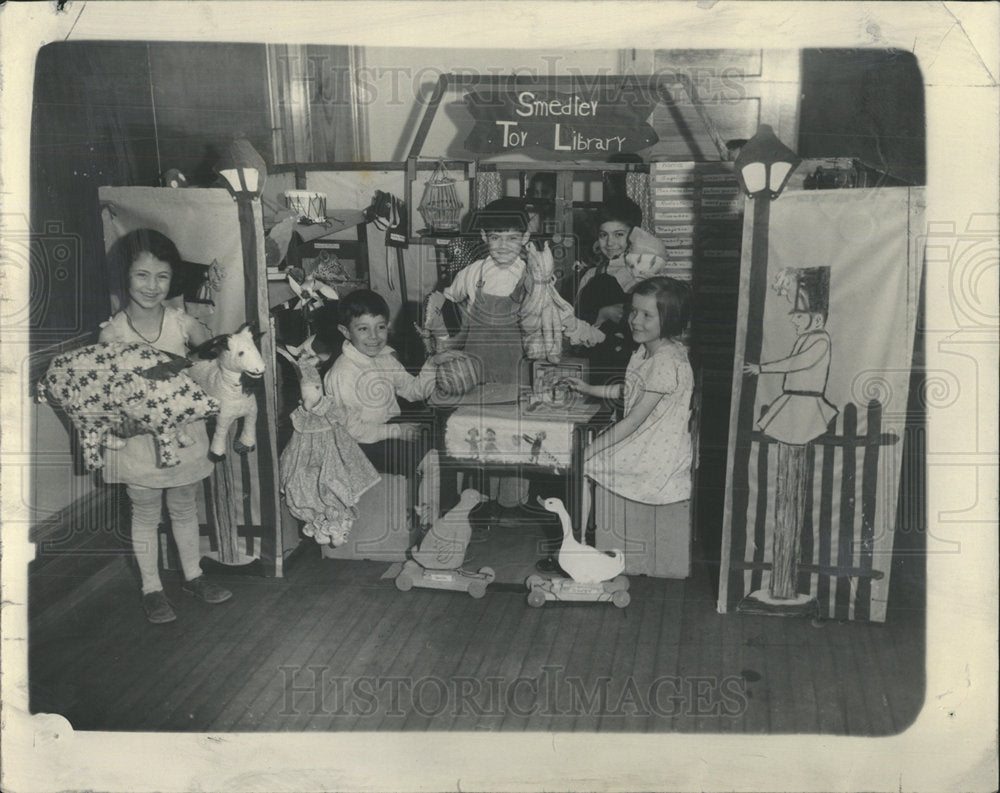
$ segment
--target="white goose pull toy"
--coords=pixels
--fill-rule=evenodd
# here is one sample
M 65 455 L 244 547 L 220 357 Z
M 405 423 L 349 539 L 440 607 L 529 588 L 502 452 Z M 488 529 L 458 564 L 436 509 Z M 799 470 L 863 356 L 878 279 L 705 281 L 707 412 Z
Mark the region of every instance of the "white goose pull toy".
M 541 506 L 559 516 L 563 535 L 562 543 L 558 556 L 558 564 L 571 578 L 546 578 L 534 574 L 528 577 L 526 584 L 529 590 L 528 603 L 535 608 L 543 605 L 546 600 L 611 602 L 620 609 L 627 606 L 630 601 L 628 578 L 623 575 L 625 561 L 623 551 L 605 552 L 579 542 L 575 539 L 570 517 L 562 501 L 557 498 L 538 499 Z

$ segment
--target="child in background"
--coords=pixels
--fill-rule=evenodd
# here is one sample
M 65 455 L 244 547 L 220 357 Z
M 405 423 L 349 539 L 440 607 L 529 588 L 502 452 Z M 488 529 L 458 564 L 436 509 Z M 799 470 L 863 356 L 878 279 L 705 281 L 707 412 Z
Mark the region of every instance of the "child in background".
M 690 497 L 692 448 L 688 426 L 693 385 L 693 374 L 682 338 L 691 316 L 691 298 L 687 284 L 668 277 L 653 277 L 634 286 L 628 320 L 633 340 L 640 345 L 629 361 L 624 384 L 590 385 L 578 378 L 567 378 L 565 383 L 578 392 L 599 398 L 625 397 L 624 418 L 592 441 L 585 450 L 585 474 L 606 488 L 630 500 L 653 504 L 668 504 L 686 500 Z
M 430 449 L 429 438 L 422 434 L 418 424 L 396 421 L 401 413 L 396 397 L 412 402 L 423 401 L 433 393 L 436 379 L 436 365 L 459 355 L 449 351 L 440 352 L 428 359 L 416 377 L 409 374 L 395 356 L 393 349 L 387 345 L 390 309 L 383 297 L 371 290 L 358 290 L 340 299 L 338 328 L 344 339 L 341 353 L 323 379 L 323 389 L 342 412 L 345 429 L 379 472 L 404 475 L 412 482 L 415 473 Z
M 629 257 L 647 256 L 665 266 L 666 252 L 662 243 L 640 227 L 642 216 L 638 205 L 626 198 L 614 198 L 602 204 L 598 217 L 598 234 L 596 246 L 601 259 L 598 265 L 586 271 L 581 279 L 576 302 L 577 316 L 604 332 L 607 340 L 588 352 L 595 384 L 604 384 L 621 379 L 633 347 L 625 317 L 625 309 L 628 302 L 627 292 L 639 282 L 634 267 L 629 266 Z M 645 270 L 656 273 L 656 266 Z
M 168 623 L 177 617 L 163 590 L 159 575 L 158 530 L 165 498 L 185 580 L 182 590 L 207 603 L 216 604 L 230 599 L 231 592 L 204 579 L 200 565 L 199 529 L 196 500 L 198 485 L 214 468 L 208 457 L 208 438 L 203 421 L 187 425 L 195 444 L 179 449 L 180 465 L 158 469 L 152 435 L 140 434 L 127 438 L 121 448 L 105 450 L 104 479 L 110 483 L 124 483 L 132 506 L 131 536 L 141 578 L 143 608 L 150 623 Z M 123 279 L 121 291 L 125 306 L 104 325 L 98 338 L 102 342 L 141 342 L 163 351 L 181 356 L 211 337 L 208 328 L 183 311 L 164 304 L 172 296 L 172 277 L 182 264 L 179 252 L 171 240 L 155 230 L 141 229 L 130 232 L 116 242 L 109 253 L 111 264 Z

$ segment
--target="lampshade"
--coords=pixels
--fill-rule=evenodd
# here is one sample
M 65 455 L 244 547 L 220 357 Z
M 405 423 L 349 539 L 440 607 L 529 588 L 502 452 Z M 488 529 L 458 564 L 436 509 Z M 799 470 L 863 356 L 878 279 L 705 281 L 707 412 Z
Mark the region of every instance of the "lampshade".
M 246 193 L 257 194 L 260 179 L 258 171 L 254 168 L 227 168 L 219 170 L 219 173 L 226 181 L 233 193 Z
M 258 197 L 262 193 L 267 171 L 265 161 L 245 137 L 237 136 L 228 146 L 227 156 L 214 168 L 226 181 L 233 194 L 250 194 Z
M 769 125 L 760 125 L 757 134 L 743 146 L 735 162 L 736 174 L 742 188 L 749 196 L 756 196 L 766 189 L 772 199 L 776 199 L 780 194 L 794 169 L 801 161 L 797 154 L 786 146 L 777 138 Z

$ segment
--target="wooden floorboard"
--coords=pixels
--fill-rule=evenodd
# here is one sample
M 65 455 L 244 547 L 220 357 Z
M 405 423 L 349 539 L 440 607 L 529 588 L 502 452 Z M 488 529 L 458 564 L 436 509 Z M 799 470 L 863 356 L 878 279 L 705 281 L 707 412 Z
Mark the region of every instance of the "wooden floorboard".
M 372 729 L 386 714 L 398 719 L 408 708 L 410 689 L 402 687 L 408 682 L 404 677 L 399 683 L 393 682 L 387 672 L 406 641 L 421 623 L 434 598 L 413 598 L 388 586 L 384 590 L 373 591 L 371 595 L 383 603 L 383 614 L 373 626 L 354 657 L 337 673 L 347 684 L 358 685 L 360 680 L 370 681 L 380 694 L 376 701 L 379 706 L 370 713 L 365 709 L 355 712 L 339 710 L 331 715 L 324 714 L 310 718 L 305 729 L 365 730 Z M 379 680 L 389 679 L 385 687 L 377 685 Z
M 770 687 L 774 684 L 770 676 L 768 660 L 768 649 L 765 643 L 768 630 L 769 618 L 759 616 L 730 613 L 724 617 L 738 619 L 741 625 L 743 669 L 741 673 L 746 681 L 744 693 L 747 700 L 747 714 L 744 720 L 745 730 L 750 733 L 771 733 Z
M 218 579 L 235 592 L 231 602 L 213 607 L 181 595 L 176 572 L 163 576 L 180 618 L 169 626 L 151 626 L 143 619 L 135 576 L 123 567 L 79 603 L 58 610 L 29 633 L 29 667 L 33 709 L 65 715 L 77 730 L 266 731 L 338 730 L 819 733 L 888 736 L 906 728 L 922 707 L 925 695 L 923 611 L 896 604 L 883 625 L 716 613 L 711 575 L 700 565 L 686 581 L 634 577 L 631 604 L 622 610 L 605 603 L 527 605 L 523 587 L 493 585 L 479 601 L 463 593 L 414 589 L 403 594 L 382 576 L 387 564 L 321 559 L 305 554 L 281 580 L 235 575 Z M 365 690 L 346 702 L 342 695 L 360 682 Z
M 854 657 L 854 645 L 857 639 L 851 629 L 857 627 L 845 622 L 832 620 L 825 622 L 825 628 L 833 661 L 836 683 L 841 694 L 841 703 L 845 718 L 847 735 L 871 735 L 871 729 L 866 706 L 866 688 L 868 681 L 861 680 Z
M 775 631 L 780 633 L 784 650 L 783 654 L 787 661 L 786 668 L 794 695 L 792 708 L 794 712 L 790 721 L 789 731 L 815 733 L 818 729 L 816 694 L 809 665 L 812 655 L 809 634 L 817 629 L 812 627 L 812 621 L 807 618 L 776 618 L 781 624 L 775 627 Z
M 888 622 L 880 628 L 883 635 L 873 642 L 879 664 L 888 672 L 893 684 L 889 686 L 890 705 L 894 718 L 897 732 L 905 731 L 918 716 L 926 701 L 926 654 L 924 644 L 925 639 L 923 619 L 919 616 L 915 619 L 903 619 Z M 907 685 L 900 685 L 898 681 L 906 681 Z
M 856 648 L 855 656 L 858 666 L 859 674 L 874 686 L 875 691 L 866 697 L 871 725 L 872 735 L 882 736 L 895 734 L 898 730 L 890 705 L 888 689 L 889 677 L 879 664 L 875 646 L 876 632 L 882 632 L 882 626 L 869 624 L 852 626 L 858 629 L 852 640 Z
M 472 600 L 467 594 L 450 591 L 416 589 L 398 596 L 427 600 L 426 608 L 419 623 L 414 625 L 409 637 L 400 646 L 399 651 L 382 673 L 386 678 L 403 681 L 409 691 L 408 706 L 399 714 L 385 712 L 376 715 L 362 728 L 368 730 L 403 730 L 408 718 L 413 715 L 440 715 L 448 709 L 451 699 L 449 682 L 437 674 L 433 665 L 426 662 L 432 657 L 436 657 L 441 647 L 462 641 L 462 637 L 468 634 L 466 623 L 472 622 L 472 613 L 466 608 Z M 480 600 L 473 605 L 482 610 L 488 606 Z
M 540 608 L 531 607 L 525 610 L 521 619 L 527 634 L 526 644 L 521 648 L 522 658 L 518 676 L 531 677 L 544 681 L 546 687 L 555 676 L 554 671 L 548 667 L 549 649 L 556 633 L 560 627 L 545 611 L 544 606 Z M 502 718 L 499 726 L 499 730 L 527 730 L 529 720 L 522 716 L 518 716 L 508 711 Z M 546 691 L 544 697 L 548 698 L 550 692 Z M 546 699 L 546 708 L 550 700 Z M 526 598 L 526 592 L 522 597 Z
M 762 617 L 770 623 L 762 627 L 767 659 L 767 674 L 768 702 L 770 710 L 769 725 L 772 734 L 785 734 L 797 732 L 798 704 L 803 694 L 795 685 L 792 669 L 795 660 L 791 657 L 791 648 L 787 640 L 784 623 L 788 620 L 798 618 Z
M 406 731 L 423 731 L 433 727 L 441 718 L 464 709 L 475 710 L 482 700 L 480 682 L 471 677 L 462 661 L 464 653 L 455 651 L 456 647 L 464 648 L 475 642 L 484 623 L 492 627 L 492 605 L 484 601 L 491 593 L 476 601 L 464 593 L 453 592 L 448 607 L 456 618 L 448 628 L 447 637 L 440 637 L 424 652 L 415 659 L 408 673 L 419 679 L 432 679 L 439 682 L 425 685 L 436 687 L 443 700 L 421 709 L 412 709 L 404 718 L 400 728 Z
M 563 665 L 562 677 L 564 682 L 572 685 L 579 695 L 565 721 L 560 717 L 554 729 L 592 731 L 597 725 L 598 715 L 609 708 L 608 697 L 614 698 L 613 692 L 609 690 L 611 681 L 600 677 L 594 670 L 594 658 L 598 645 L 603 641 L 607 641 L 607 619 L 614 611 L 614 616 L 620 618 L 621 614 L 611 603 L 579 603 L 575 608 L 590 612 L 581 618 L 572 647 Z
M 718 731 L 725 733 L 740 733 L 747 730 L 747 718 L 748 714 L 747 701 L 744 694 L 747 682 L 744 673 L 741 621 L 731 619 L 726 615 L 716 614 L 718 643 L 715 649 L 721 666 L 719 685 L 719 704 L 720 714 L 717 725 Z
M 641 620 L 636 624 L 637 634 L 633 640 L 635 647 L 632 676 L 640 690 L 646 694 L 647 701 L 642 716 L 641 731 L 655 732 L 669 729 L 669 704 L 662 704 L 662 695 L 670 696 L 670 690 L 660 685 L 660 679 L 676 673 L 675 663 L 668 666 L 658 663 L 660 642 L 666 625 L 679 624 L 682 615 L 683 603 L 682 596 L 684 582 L 670 581 L 666 587 L 655 587 L 643 598 Z M 652 579 L 646 579 L 642 583 L 649 585 Z M 662 719 L 664 709 L 666 709 L 666 722 Z M 627 728 L 627 724 L 623 724 L 621 728 Z
M 498 731 L 511 722 L 525 722 L 524 710 L 548 709 L 550 700 L 548 688 L 553 676 L 550 672 L 533 663 L 525 663 L 540 624 L 552 617 L 526 605 L 526 590 L 505 593 L 512 625 L 509 640 L 498 655 L 494 674 L 500 683 L 501 689 L 512 694 L 513 700 L 504 699 L 504 712 L 497 720 L 491 720 L 489 727 Z
M 616 628 L 615 633 L 602 646 L 603 651 L 599 660 L 601 666 L 598 674 L 606 674 L 622 689 L 635 686 L 641 695 L 637 702 L 626 702 L 624 690 L 618 709 L 600 714 L 595 728 L 599 731 L 638 731 L 644 729 L 646 716 L 648 712 L 647 695 L 639 686 L 636 678 L 635 659 L 640 636 L 639 627 L 651 599 L 647 596 L 638 597 L 634 591 L 631 602 L 623 611 L 623 619 L 614 621 Z
M 334 620 L 325 641 L 315 641 L 315 647 L 303 665 L 306 676 L 304 680 L 283 681 L 281 690 L 265 713 L 260 716 L 261 727 L 273 731 L 302 731 L 310 728 L 315 718 L 325 713 L 335 713 L 352 708 L 367 708 L 366 702 L 346 702 L 346 686 L 341 684 L 343 668 L 349 664 L 357 652 L 358 637 L 366 634 L 377 622 L 385 608 L 385 598 L 374 597 L 370 587 L 357 587 L 361 600 L 353 619 Z M 312 685 L 317 688 L 311 707 L 295 707 L 292 694 L 297 686 L 308 687 Z M 235 724 L 234 729 L 246 729 L 246 716 Z M 338 601 L 334 606 L 340 606 L 342 601 Z
M 595 649 L 587 676 L 610 681 L 611 696 L 606 708 L 594 714 L 585 722 L 578 722 L 574 727 L 574 731 L 581 731 L 586 723 L 586 730 L 595 731 L 599 729 L 602 721 L 606 721 L 609 716 L 620 721 L 631 720 L 634 714 L 635 680 L 630 669 L 622 669 L 615 661 L 619 646 L 630 647 L 631 643 L 624 639 L 630 629 L 633 616 L 630 612 L 631 604 L 623 609 L 609 607 L 605 614 L 600 639 Z M 644 692 L 639 691 L 640 698 L 645 696 Z
M 713 610 L 708 608 L 694 582 L 686 581 L 681 617 L 677 623 L 667 621 L 661 634 L 660 657 L 661 674 L 671 675 L 675 681 L 666 688 L 665 714 L 657 713 L 654 722 L 660 731 L 694 732 L 708 730 L 707 723 L 712 717 L 704 698 L 706 690 L 711 688 L 711 676 L 704 674 L 704 646 L 713 628 L 712 623 L 716 617 Z
M 513 695 L 514 681 L 500 679 L 498 672 L 500 660 L 509 648 L 509 638 L 521 623 L 524 612 L 527 608 L 522 593 L 510 591 L 494 591 L 483 598 L 495 611 L 494 629 L 479 637 L 480 641 L 466 660 L 468 674 L 483 682 L 487 692 L 482 699 L 486 704 L 481 713 L 471 708 L 449 714 L 445 721 L 445 728 L 452 731 L 498 731 L 506 714 L 512 710 L 509 697 Z M 513 703 L 513 711 L 519 707 L 516 698 Z
M 340 615 L 350 616 L 357 612 L 361 597 L 361 587 L 346 587 L 337 592 L 334 602 L 338 610 L 334 612 L 326 608 L 328 587 L 316 584 L 296 586 L 301 595 L 299 622 L 292 623 L 279 641 L 278 632 L 266 643 L 246 648 L 236 663 L 239 672 L 228 676 L 217 686 L 213 697 L 205 699 L 195 710 L 195 718 L 205 723 L 213 723 L 221 730 L 225 713 L 273 725 L 274 721 L 269 719 L 272 704 L 283 697 L 286 687 L 294 685 L 298 674 L 312 674 L 307 665 L 307 654 L 319 644 L 326 644 L 328 634 Z
M 834 658 L 827 639 L 827 625 L 822 621 L 811 622 L 812 631 L 807 660 L 811 667 L 811 677 L 816 710 L 815 714 L 816 731 L 821 734 L 843 734 L 846 730 L 846 716 L 844 710 L 842 693 L 838 685 Z
M 738 673 L 742 679 L 740 690 L 742 697 L 740 705 L 742 709 L 738 722 L 740 731 L 749 734 L 758 734 L 767 733 L 769 729 L 769 716 L 765 681 L 766 667 L 763 649 L 755 640 L 760 634 L 759 620 L 764 618 L 745 615 L 738 619 L 731 619 L 734 615 L 726 614 L 720 616 L 733 626 L 734 638 L 739 644 L 737 656 L 739 660 Z
M 572 728 L 572 713 L 577 712 L 586 704 L 581 701 L 587 693 L 585 686 L 588 680 L 577 681 L 571 677 L 573 652 L 578 634 L 585 622 L 600 617 L 591 611 L 595 604 L 566 602 L 550 602 L 541 607 L 546 611 L 546 618 L 558 623 L 559 629 L 552 644 L 545 666 L 551 668 L 559 684 L 557 690 L 559 695 L 553 707 L 542 708 L 528 717 L 527 730 L 544 732 L 565 731 Z
M 247 674 L 239 660 L 246 657 L 248 649 L 254 651 L 275 641 L 284 639 L 288 624 L 288 618 L 298 594 L 296 590 L 287 588 L 269 597 L 253 620 L 227 620 L 221 629 L 212 632 L 210 641 L 199 642 L 184 655 L 184 663 L 179 665 L 178 672 L 168 678 L 156 679 L 156 685 L 151 686 L 147 696 L 135 706 L 143 714 L 137 723 L 139 729 L 157 726 L 163 729 L 178 730 L 194 729 L 193 720 L 189 715 L 201 698 L 214 698 L 216 685 L 228 675 L 242 675 Z M 220 611 L 235 604 L 231 602 L 215 606 L 204 606 Z

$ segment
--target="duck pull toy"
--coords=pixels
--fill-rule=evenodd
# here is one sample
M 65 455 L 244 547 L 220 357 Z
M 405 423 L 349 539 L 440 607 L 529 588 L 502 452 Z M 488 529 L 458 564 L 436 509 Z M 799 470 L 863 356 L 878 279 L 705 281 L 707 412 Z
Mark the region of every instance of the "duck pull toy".
M 450 511 L 436 520 L 420 543 L 410 550 L 412 558 L 406 561 L 395 579 L 395 586 L 401 591 L 409 591 L 412 587 L 464 591 L 474 598 L 484 597 L 487 586 L 495 579 L 495 573 L 490 567 L 483 567 L 477 572 L 463 570 L 460 566 L 464 562 L 466 550 L 471 537 L 470 509 L 487 499 L 474 489 L 466 489 L 462 493 L 458 504 Z
M 563 601 L 612 602 L 617 608 L 625 608 L 630 602 L 629 579 L 622 574 L 624 567 L 624 554 L 619 550 L 608 553 L 578 542 L 574 537 L 569 515 L 560 499 L 556 498 L 538 499 L 539 503 L 546 509 L 559 515 L 564 536 L 558 557 L 559 565 L 570 577 L 546 578 L 532 573 L 526 580 L 528 591 L 527 601 L 530 606 L 537 608 L 543 606 L 546 601 Z

